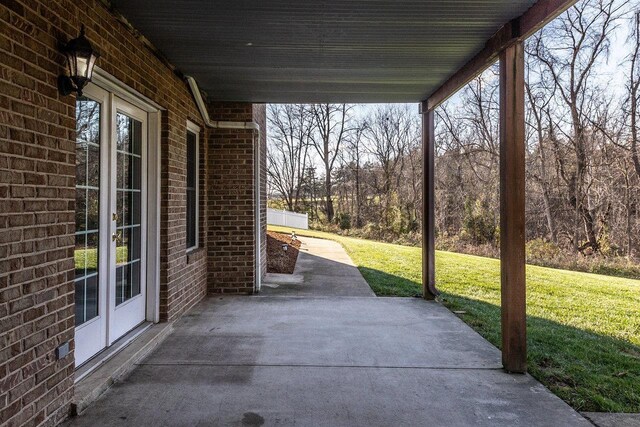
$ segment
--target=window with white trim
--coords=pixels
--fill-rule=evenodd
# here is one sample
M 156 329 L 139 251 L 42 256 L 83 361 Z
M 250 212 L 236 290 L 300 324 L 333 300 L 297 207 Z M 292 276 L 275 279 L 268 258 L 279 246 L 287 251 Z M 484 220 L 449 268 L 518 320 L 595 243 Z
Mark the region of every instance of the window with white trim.
M 199 157 L 199 128 L 188 121 L 186 141 L 187 142 L 186 189 L 186 199 L 187 203 L 186 216 L 186 246 L 188 251 L 198 248 L 198 179 Z

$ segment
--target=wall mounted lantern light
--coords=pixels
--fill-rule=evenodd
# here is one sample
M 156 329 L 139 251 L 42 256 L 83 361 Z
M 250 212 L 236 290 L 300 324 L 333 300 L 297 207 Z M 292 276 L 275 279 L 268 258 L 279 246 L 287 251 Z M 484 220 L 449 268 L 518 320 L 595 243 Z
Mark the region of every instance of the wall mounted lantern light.
M 76 38 L 69 41 L 64 48 L 63 52 L 66 58 L 68 75 L 63 75 L 59 76 L 58 81 L 59 90 L 62 95 L 68 95 L 76 91 L 78 96 L 82 96 L 82 90 L 91 79 L 94 66 L 99 54 L 96 50 L 94 50 L 91 44 L 85 36 L 85 32 L 84 25 L 82 25 L 80 35 Z

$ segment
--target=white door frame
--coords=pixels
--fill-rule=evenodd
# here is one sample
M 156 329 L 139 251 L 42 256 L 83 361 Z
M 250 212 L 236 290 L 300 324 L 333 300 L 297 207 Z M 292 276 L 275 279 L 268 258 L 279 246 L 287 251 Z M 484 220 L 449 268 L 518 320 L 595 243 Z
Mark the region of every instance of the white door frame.
M 85 91 L 91 98 L 95 98 L 95 94 L 100 94 L 98 101 L 102 102 L 101 128 L 104 134 L 101 138 L 101 161 L 104 162 L 111 157 L 108 152 L 112 133 L 111 120 L 116 114 L 111 101 L 115 96 L 143 110 L 147 114 L 146 193 L 146 251 L 146 266 L 145 295 L 146 308 L 145 317 L 146 321 L 157 323 L 160 319 L 159 309 L 160 295 L 160 207 L 161 193 L 160 182 L 161 160 L 160 142 L 161 130 L 161 112 L 165 110 L 159 104 L 123 83 L 96 66 L 93 73 L 93 81 L 87 87 Z M 108 341 L 107 333 L 103 332 L 97 344 L 85 349 L 75 348 L 76 367 L 94 355 L 99 344 L 98 352 L 112 343 Z M 100 201 L 101 205 L 110 209 L 101 208 L 100 227 L 111 232 L 111 216 L 112 210 L 109 204 L 109 191 L 101 188 Z M 106 256 L 100 263 L 100 274 L 107 278 L 110 261 L 108 257 L 112 234 L 108 231 L 100 240 L 100 252 Z M 91 330 L 85 326 L 92 324 L 93 319 L 75 329 L 76 341 L 87 342 Z M 107 296 L 103 295 L 99 302 L 100 318 L 106 329 Z M 108 182 L 108 178 L 103 178 L 103 173 L 108 175 L 112 164 L 101 168 L 101 182 Z M 107 98 L 103 99 L 106 90 Z

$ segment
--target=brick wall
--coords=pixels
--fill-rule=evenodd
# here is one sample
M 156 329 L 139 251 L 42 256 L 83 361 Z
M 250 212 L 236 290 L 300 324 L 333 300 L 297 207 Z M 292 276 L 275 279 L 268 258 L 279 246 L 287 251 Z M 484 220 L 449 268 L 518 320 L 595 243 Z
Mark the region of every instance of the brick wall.
M 59 98 L 55 83 L 61 57 L 52 47 L 56 41 L 49 24 L 41 14 L 17 2 L 3 2 L 0 13 L 0 155 L 0 424 L 20 425 L 59 420 L 72 393 L 73 357 L 57 361 L 53 349 L 61 343 L 72 340 L 74 324 L 73 295 L 73 256 L 75 220 L 75 137 L 74 108 L 71 100 Z
M 202 127 L 201 121 L 195 111 L 187 115 L 180 114 L 179 109 L 167 109 L 163 115 L 162 131 L 161 216 L 161 255 L 160 320 L 165 321 L 174 320 L 206 295 L 206 263 L 205 248 L 201 247 L 190 253 L 186 254 L 186 122 L 187 118 Z M 200 177 L 207 177 L 206 164 L 201 163 Z M 192 103 L 183 85 L 181 94 L 186 97 L 185 102 Z M 200 142 L 206 138 L 204 130 L 200 135 Z M 205 218 L 201 211 L 200 218 Z
M 208 288 L 211 293 L 253 293 L 255 280 L 255 250 L 254 229 L 255 225 L 254 198 L 254 131 L 242 129 L 211 129 L 208 138 L 208 201 L 209 205 L 207 242 L 208 264 Z M 248 122 L 254 119 L 253 104 L 243 103 L 210 103 L 208 107 L 210 116 L 222 121 Z
M 174 320 L 206 295 L 208 280 L 210 291 L 252 292 L 253 286 L 253 136 L 251 131 L 206 130 L 185 83 L 128 24 L 97 0 L 7 0 L 0 5 L 0 389 L 0 425 L 53 425 L 65 417 L 72 397 L 74 364 L 73 353 L 61 360 L 55 360 L 54 348 L 68 340 L 73 350 L 74 318 L 74 294 L 75 126 L 75 100 L 74 96 L 60 97 L 56 87 L 57 76 L 63 73 L 64 61 L 57 44 L 77 36 L 81 22 L 86 25 L 87 36 L 100 52 L 99 67 L 164 107 L 161 125 L 161 243 L 160 314 L 163 321 Z M 186 198 L 186 119 L 201 125 L 200 249 L 187 255 L 185 224 Z M 214 120 L 252 120 L 257 113 L 250 104 L 219 104 L 210 112 Z

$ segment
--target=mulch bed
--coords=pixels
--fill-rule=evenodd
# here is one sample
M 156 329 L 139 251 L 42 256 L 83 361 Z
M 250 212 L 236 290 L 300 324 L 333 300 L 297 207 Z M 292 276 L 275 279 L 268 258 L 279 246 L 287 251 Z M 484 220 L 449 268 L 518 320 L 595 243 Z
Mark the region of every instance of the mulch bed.
M 292 240 L 291 235 L 269 231 L 267 233 L 267 272 L 272 273 L 277 273 L 292 274 L 294 270 L 301 244 L 299 240 Z M 283 250 L 283 244 L 287 244 L 287 251 Z

